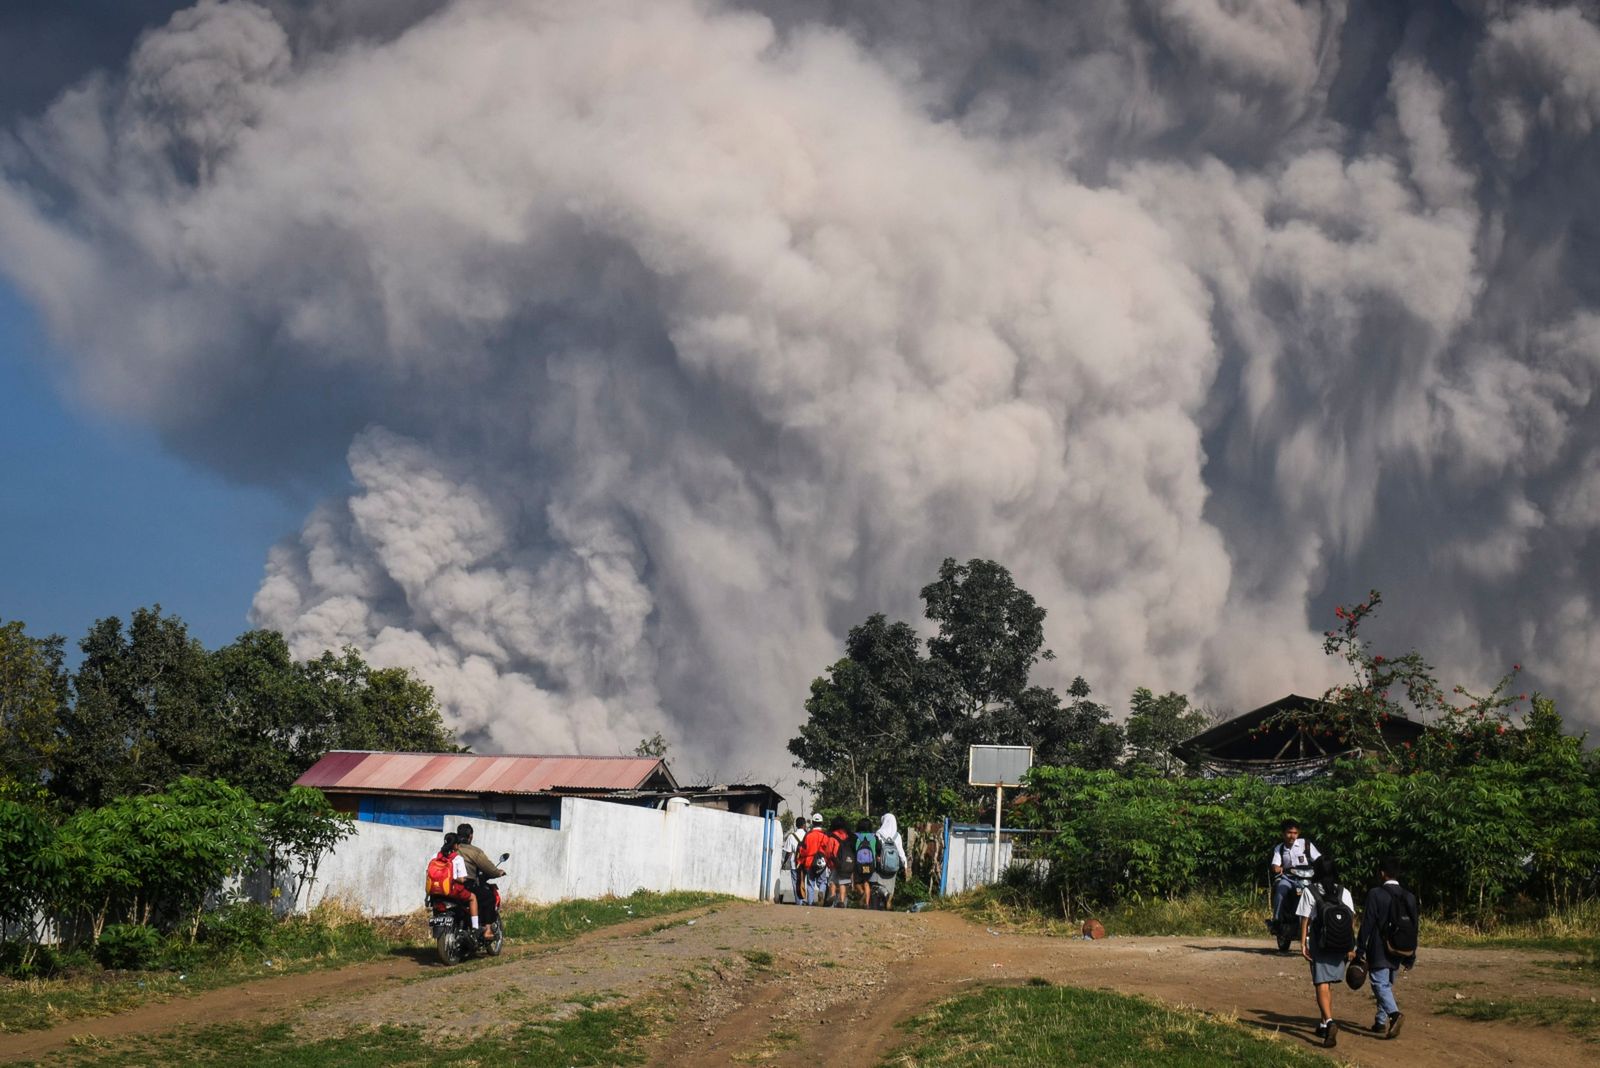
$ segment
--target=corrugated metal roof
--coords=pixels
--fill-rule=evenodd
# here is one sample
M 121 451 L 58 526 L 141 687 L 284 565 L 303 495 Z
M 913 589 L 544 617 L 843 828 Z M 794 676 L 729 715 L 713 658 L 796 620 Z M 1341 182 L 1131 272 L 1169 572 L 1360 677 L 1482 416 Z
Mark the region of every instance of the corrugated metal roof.
M 635 789 L 644 785 L 658 767 L 672 780 L 661 759 L 650 757 L 607 757 L 531 755 L 505 756 L 458 754 L 334 751 L 327 754 L 296 780 L 296 785 L 339 791 L 489 793 L 517 794 L 538 793 L 561 787 L 588 789 Z

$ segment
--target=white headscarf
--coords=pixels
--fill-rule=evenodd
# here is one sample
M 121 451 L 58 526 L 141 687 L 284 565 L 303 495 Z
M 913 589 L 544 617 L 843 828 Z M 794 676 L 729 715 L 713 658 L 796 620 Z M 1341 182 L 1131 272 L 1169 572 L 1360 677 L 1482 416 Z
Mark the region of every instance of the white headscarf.
M 892 813 L 884 813 L 877 835 L 881 850 L 883 842 L 892 841 L 900 855 L 902 866 L 906 863 L 906 853 L 904 843 L 898 834 L 896 818 Z

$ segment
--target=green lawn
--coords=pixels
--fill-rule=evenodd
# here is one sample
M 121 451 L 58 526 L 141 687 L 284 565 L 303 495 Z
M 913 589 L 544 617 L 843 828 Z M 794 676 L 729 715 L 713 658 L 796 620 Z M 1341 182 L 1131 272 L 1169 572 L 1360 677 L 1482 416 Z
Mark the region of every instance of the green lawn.
M 1053 1064 L 1178 1068 L 1232 1068 L 1235 1064 L 1327 1067 L 1322 1057 L 1227 1020 L 1185 1010 L 1169 1008 L 1141 998 L 1071 987 L 1057 987 L 1040 980 L 1023 987 L 988 987 L 943 1003 L 905 1025 L 917 1037 L 883 1062 L 891 1068 L 1019 1068 Z

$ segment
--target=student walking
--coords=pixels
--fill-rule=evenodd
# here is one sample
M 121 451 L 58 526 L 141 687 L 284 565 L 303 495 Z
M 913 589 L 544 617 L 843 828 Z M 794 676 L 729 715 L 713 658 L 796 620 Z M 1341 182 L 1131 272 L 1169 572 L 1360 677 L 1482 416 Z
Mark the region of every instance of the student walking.
M 1339 884 L 1337 869 L 1332 859 L 1324 853 L 1313 864 L 1314 877 L 1307 893 L 1302 894 L 1297 912 L 1300 918 L 1302 954 L 1310 962 L 1312 983 L 1320 1017 L 1316 1033 L 1325 1048 L 1333 1048 L 1337 1044 L 1338 1025 L 1332 1014 L 1332 984 L 1343 981 L 1348 962 L 1356 957 L 1355 922 L 1355 906 L 1350 892 Z
M 1372 888 L 1366 897 L 1357 949 L 1357 958 L 1365 963 L 1376 1006 L 1376 1014 L 1372 1030 L 1386 1039 L 1398 1038 L 1404 1017 L 1393 996 L 1393 983 L 1399 967 L 1410 968 L 1415 962 L 1418 946 L 1419 912 L 1416 896 L 1401 885 L 1399 864 L 1393 857 L 1385 857 L 1379 863 L 1379 885 Z
M 809 830 L 802 841 L 797 857 L 802 875 L 803 894 L 801 900 L 803 904 L 817 906 L 825 904 L 829 889 L 831 868 L 827 853 L 828 836 L 822 825 L 824 820 L 821 814 L 812 814 Z
M 847 820 L 842 816 L 836 816 L 832 820 L 828 834 L 833 843 L 829 853 L 833 868 L 829 900 L 830 905 L 841 908 L 848 907 L 847 893 L 854 881 L 854 835 L 849 831 Z
M 805 837 L 808 827 L 805 817 L 797 814 L 793 819 L 792 828 L 785 838 L 782 851 L 782 870 L 788 872 L 792 881 L 795 904 L 803 904 L 804 874 L 798 860 L 800 847 Z
M 898 879 L 906 866 L 906 852 L 904 843 L 897 829 L 896 817 L 890 812 L 883 816 L 876 835 L 878 846 L 878 863 L 870 881 L 874 900 L 882 903 L 876 907 L 887 909 L 891 907 Z
M 858 821 L 851 845 L 854 853 L 854 879 L 851 891 L 857 898 L 861 909 L 870 906 L 870 880 L 876 868 L 879 852 L 879 846 L 872 821 L 864 817 Z

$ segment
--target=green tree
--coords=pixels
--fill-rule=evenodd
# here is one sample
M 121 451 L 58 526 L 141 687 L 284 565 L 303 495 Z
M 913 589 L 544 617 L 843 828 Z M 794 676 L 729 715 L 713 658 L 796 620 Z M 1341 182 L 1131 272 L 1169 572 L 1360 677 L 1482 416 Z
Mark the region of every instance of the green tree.
M 25 931 L 21 963 L 25 971 L 31 964 L 42 934 L 40 926 L 52 890 L 61 880 L 59 853 L 54 847 L 54 829 L 41 808 L 0 797 L 0 925 Z
M 1148 766 L 1167 776 L 1184 773 L 1185 765 L 1172 751 L 1180 743 L 1207 728 L 1208 720 L 1204 713 L 1190 708 L 1187 696 L 1172 691 L 1158 697 L 1149 688 L 1139 687 L 1130 698 L 1130 715 L 1126 724 L 1126 735 L 1131 762 Z
M 268 851 L 268 869 L 275 897 L 282 878 L 292 878 L 289 897 L 291 909 L 314 884 L 321 861 L 332 848 L 354 831 L 354 818 L 334 810 L 321 791 L 304 787 L 293 787 L 278 801 L 261 806 L 262 832 Z
M 327 652 L 301 666 L 315 710 L 308 722 L 314 734 L 304 751 L 314 760 L 330 749 L 355 749 L 401 751 L 459 751 L 452 733 L 444 727 L 433 689 L 405 668 L 372 668 L 353 647 L 347 647 L 338 654 Z
M 93 806 L 123 795 L 156 791 L 185 774 L 205 773 L 218 765 L 224 733 L 218 720 L 215 681 L 208 653 L 177 617 L 163 615 L 159 606 L 136 610 L 126 630 L 118 617 L 99 620 L 80 644 L 84 657 L 72 680 L 73 701 L 62 717 L 62 738 L 51 788 L 68 803 Z
M 219 717 L 223 730 L 219 765 L 210 769 L 211 773 L 226 778 L 262 802 L 279 796 L 326 751 L 333 733 L 321 719 L 326 707 L 318 701 L 306 672 L 295 663 L 281 634 L 273 631 L 250 631 L 212 653 Z
M 959 705 L 968 719 L 980 723 L 994 707 L 1014 702 L 1028 684 L 1028 677 L 1036 662 L 1054 659 L 1054 652 L 1044 648 L 1043 622 L 1046 613 L 1028 593 L 1016 586 L 1008 570 L 994 561 L 975 559 L 961 566 L 949 557 L 941 565 L 938 579 L 921 590 L 927 618 L 938 624 L 938 634 L 928 641 L 928 655 L 947 669 L 945 698 Z
M 28 636 L 21 621 L 0 624 L 0 779 L 30 786 L 44 782 L 51 770 L 60 740 L 61 720 L 68 696 L 68 677 L 63 668 L 63 639 L 57 636 L 40 639 Z
M 1109 711 L 1089 700 L 1089 687 L 1079 678 L 1066 704 L 1052 689 L 1028 684 L 1033 666 L 1054 656 L 1044 645 L 1044 611 L 998 562 L 976 559 L 961 564 L 946 558 L 935 581 L 921 590 L 927 616 L 938 627 L 924 654 L 912 626 L 875 615 L 849 633 L 845 656 L 812 683 L 804 725 L 788 745 L 798 767 L 813 771 L 819 808 L 891 809 L 903 815 L 924 816 L 959 810 L 977 799 L 966 786 L 967 746 L 977 743 L 1032 745 L 1038 762 L 1055 761 L 1098 767 L 1113 764 L 1122 748 L 1120 728 L 1110 721 Z
M 796 766 L 811 769 L 817 777 L 802 784 L 816 794 L 816 808 L 848 808 L 859 811 L 900 806 L 912 795 L 912 785 L 926 778 L 930 762 L 937 763 L 939 738 L 921 694 L 925 664 L 920 655 L 920 640 L 908 623 L 888 621 L 882 614 L 875 614 L 848 634 L 845 657 L 830 666 L 826 674 L 813 681 L 806 705 L 807 719 L 787 747 L 797 759 Z
M 649 739 L 641 739 L 634 751 L 634 755 L 640 757 L 649 757 L 657 759 L 665 759 L 670 746 L 660 731 L 656 731 Z

